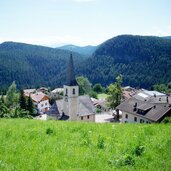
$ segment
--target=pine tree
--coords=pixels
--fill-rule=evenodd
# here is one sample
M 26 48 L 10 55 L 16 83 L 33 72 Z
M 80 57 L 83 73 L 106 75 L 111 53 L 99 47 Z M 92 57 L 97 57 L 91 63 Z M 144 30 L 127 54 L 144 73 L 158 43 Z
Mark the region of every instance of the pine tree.
M 27 108 L 26 99 L 24 95 L 24 91 L 22 90 L 20 91 L 20 95 L 19 104 L 21 109 L 27 110 Z
M 30 96 L 29 96 L 27 104 L 27 110 L 28 110 L 30 115 L 33 115 L 34 109 L 34 105 L 32 100 Z

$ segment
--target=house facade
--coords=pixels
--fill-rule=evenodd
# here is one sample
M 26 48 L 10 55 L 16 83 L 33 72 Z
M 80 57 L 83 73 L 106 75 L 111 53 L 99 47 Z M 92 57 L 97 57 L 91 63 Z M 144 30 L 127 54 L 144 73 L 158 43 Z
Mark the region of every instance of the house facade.
M 45 94 L 41 92 L 37 92 L 36 89 L 26 89 L 25 91 L 24 89 L 24 94 L 27 98 L 28 97 L 30 96 L 36 108 L 38 114 L 42 114 L 48 111 L 50 107 L 49 101 L 49 97 Z

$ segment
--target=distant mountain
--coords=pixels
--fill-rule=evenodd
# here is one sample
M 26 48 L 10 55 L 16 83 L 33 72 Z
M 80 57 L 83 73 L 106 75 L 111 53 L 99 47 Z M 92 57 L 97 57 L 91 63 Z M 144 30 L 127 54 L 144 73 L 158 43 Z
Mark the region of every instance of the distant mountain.
M 157 37 L 145 36 L 122 35 L 113 38 L 106 41 L 97 47 L 97 48 L 94 52 L 90 57 L 82 53 L 76 53 L 72 48 L 75 67 L 76 71 L 76 75 L 80 75 L 87 76 L 93 84 L 100 83 L 105 86 L 115 81 L 115 77 L 119 74 L 123 74 L 123 85 L 128 85 L 138 87 L 150 88 L 153 84 L 159 84 L 171 82 L 171 40 Z M 66 68 L 71 51 L 57 48 L 50 48 L 46 47 L 13 42 L 6 42 L 1 44 L 0 45 L 0 88 L 6 88 L 15 80 L 19 88 L 24 87 L 24 88 L 29 87 L 46 86 L 52 87 L 62 86 L 65 82 Z
M 162 38 L 169 39 L 170 41 L 171 37 L 171 36 L 166 36 Z
M 33 45 L 21 43 L 11 42 L 5 42 L 0 45 L 0 88 L 5 88 L 11 84 L 15 80 L 18 86 L 18 88 L 25 87 L 47 86 L 54 87 L 58 86 L 62 86 L 65 81 L 65 72 L 68 61 L 70 55 L 70 51 L 58 49 L 50 48 L 42 46 Z M 81 55 L 77 53 L 73 52 L 73 56 L 75 64 L 77 65 L 86 59 L 86 56 Z
M 133 86 L 138 87 L 150 88 L 152 85 L 162 83 L 167 83 L 171 81 L 171 40 L 161 38 L 157 37 L 146 36 L 142 36 L 122 35 L 123 36 L 118 36 L 106 41 L 99 46 L 94 53 L 93 57 L 85 62 L 83 67 L 83 65 L 79 67 L 78 72 L 86 76 L 94 83 L 102 83 L 103 85 L 107 85 L 115 81 L 115 77 L 119 74 L 123 74 L 123 80 L 125 85 L 129 85 Z
M 68 45 L 63 45 L 65 46 L 58 47 L 58 49 L 69 50 L 83 55 L 90 56 L 93 54 L 97 47 L 98 46 L 90 46 L 92 45 L 81 47 L 82 46 Z

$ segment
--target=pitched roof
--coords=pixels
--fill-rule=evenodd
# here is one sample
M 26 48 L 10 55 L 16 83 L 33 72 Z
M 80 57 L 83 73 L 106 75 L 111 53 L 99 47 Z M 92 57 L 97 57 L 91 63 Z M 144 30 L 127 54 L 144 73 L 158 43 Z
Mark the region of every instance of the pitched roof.
M 130 113 L 134 115 L 140 116 L 144 118 L 146 118 L 152 121 L 157 121 L 161 119 L 166 113 L 170 111 L 171 113 L 171 106 L 167 101 L 167 104 L 165 100 L 165 103 L 158 103 L 159 101 L 155 99 L 158 99 L 158 97 L 150 97 L 150 99 L 143 100 L 138 98 L 136 97 L 138 96 L 135 96 L 123 102 L 119 105 L 118 104 L 117 109 L 121 110 L 122 111 Z M 170 99 L 170 104 L 171 102 L 170 96 Z M 165 98 L 166 100 L 166 95 Z M 163 97 L 164 99 L 164 96 Z
M 22 90 L 24 91 L 24 95 L 27 96 L 28 96 L 32 93 L 36 92 L 36 89 L 24 89 L 26 90 Z
M 95 114 L 95 108 L 89 96 L 85 95 L 87 96 L 79 96 L 78 111 L 78 115 L 81 116 L 86 115 L 90 115 Z M 46 113 L 50 116 L 60 116 L 64 117 L 64 115 L 66 116 L 63 112 L 63 100 L 57 100 L 50 108 L 48 112 Z
M 95 108 L 89 96 L 85 95 L 83 96 L 79 96 L 79 104 L 78 115 L 83 116 L 81 115 L 86 115 L 95 114 Z
M 34 102 L 39 103 L 41 101 L 42 101 L 43 98 L 46 97 L 48 98 L 49 97 L 45 94 L 41 92 L 38 92 L 34 94 L 30 94 L 31 97 Z
M 62 115 L 62 111 L 63 105 L 62 107 L 63 103 L 63 100 L 58 100 L 56 101 L 55 101 L 53 105 L 52 105 L 47 113 L 47 115 L 52 116 L 56 116 L 57 117 Z

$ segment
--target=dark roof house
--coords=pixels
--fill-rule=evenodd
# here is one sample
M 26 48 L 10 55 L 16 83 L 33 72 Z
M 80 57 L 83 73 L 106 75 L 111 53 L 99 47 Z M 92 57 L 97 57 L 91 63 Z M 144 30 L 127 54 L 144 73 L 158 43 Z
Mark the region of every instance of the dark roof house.
M 171 116 L 171 97 L 166 95 L 164 97 L 163 95 L 159 96 L 146 96 L 141 93 L 137 94 L 131 98 L 123 102 L 119 105 L 117 107 L 119 110 L 135 116 L 150 120 L 152 122 L 158 122 L 162 121 L 164 117 L 169 116 Z

